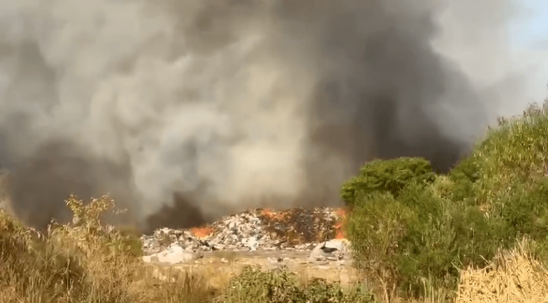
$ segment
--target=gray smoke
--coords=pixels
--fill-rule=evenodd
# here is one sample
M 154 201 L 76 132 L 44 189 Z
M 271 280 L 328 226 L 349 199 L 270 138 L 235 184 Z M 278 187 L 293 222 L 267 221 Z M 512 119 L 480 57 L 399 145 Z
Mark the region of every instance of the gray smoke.
M 68 219 L 63 200 L 72 192 L 84 198 L 110 193 L 121 207 L 130 209 L 129 219 L 143 227 L 163 225 L 193 226 L 228 213 L 252 207 L 282 207 L 338 204 L 338 186 L 365 162 L 376 157 L 421 156 L 431 159 L 440 170 L 449 168 L 496 115 L 501 102 L 491 93 L 499 78 L 509 77 L 508 71 L 489 71 L 507 60 L 506 45 L 498 33 L 510 19 L 505 1 L 483 1 L 481 5 L 469 1 L 441 5 L 439 1 L 363 0 L 226 0 L 210 1 L 188 0 L 107 0 L 85 1 L 61 0 L 5 0 L 0 3 L 0 161 L 12 174 L 9 187 L 12 210 L 29 224 L 43 227 L 51 218 Z M 487 81 L 474 80 L 471 74 L 482 74 Z

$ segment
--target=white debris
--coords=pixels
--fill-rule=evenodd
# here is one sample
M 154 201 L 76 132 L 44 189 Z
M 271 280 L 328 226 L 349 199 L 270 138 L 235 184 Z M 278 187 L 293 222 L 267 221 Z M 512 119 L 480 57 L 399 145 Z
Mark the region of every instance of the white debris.
M 344 239 L 333 239 L 328 241 L 318 244 L 311 252 L 309 256 L 309 262 L 326 261 L 338 261 L 350 256 L 349 246 L 348 240 Z
M 203 252 L 219 250 L 230 251 L 255 251 L 259 250 L 270 251 L 311 251 L 309 261 L 338 261 L 349 256 L 348 241 L 335 239 L 316 244 L 320 241 L 329 239 L 335 236 L 339 218 L 334 209 L 326 208 L 317 208 L 312 210 L 295 209 L 279 212 L 268 212 L 261 210 L 249 211 L 226 217 L 204 228 L 209 234 L 205 237 L 197 237 L 191 229 L 179 230 L 166 228 L 158 229 L 151 235 L 142 236 L 143 247 L 146 257 L 142 258 L 145 262 L 180 263 L 194 260 L 195 256 Z
M 185 251 L 185 249 L 176 243 L 170 245 L 167 249 L 161 252 L 148 256 L 143 256 L 143 261 L 148 262 L 152 262 L 172 264 L 184 263 L 192 261 L 195 259 L 194 255 Z
M 248 247 L 250 251 L 256 251 L 259 245 L 259 241 L 258 243 L 257 237 L 253 236 L 246 239 L 242 239 L 242 241 L 246 247 Z
M 335 249 L 340 252 L 345 253 L 347 253 L 349 250 L 349 241 L 346 239 L 331 239 L 333 240 L 326 241 L 324 247 L 330 249 Z

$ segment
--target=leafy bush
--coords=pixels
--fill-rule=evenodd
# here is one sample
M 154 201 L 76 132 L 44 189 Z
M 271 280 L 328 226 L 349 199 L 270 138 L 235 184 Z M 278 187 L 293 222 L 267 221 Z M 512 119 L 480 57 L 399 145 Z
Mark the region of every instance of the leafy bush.
M 490 257 L 495 253 L 498 246 L 491 238 L 493 234 L 492 228 L 478 208 L 454 203 L 436 196 L 432 188 L 425 188 L 420 185 L 411 185 L 404 190 L 397 199 L 387 193 L 382 194 L 378 193 L 367 196 L 368 203 L 358 203 L 350 215 L 348 226 L 348 236 L 354 252 L 355 264 L 365 276 L 376 280 L 381 290 L 392 290 L 393 295 L 406 295 L 423 296 L 425 278 L 433 288 L 454 288 L 458 280 L 458 267 L 470 264 L 483 264 L 482 256 Z
M 385 288 L 389 285 L 397 285 L 400 281 L 400 274 L 398 268 L 398 256 L 402 253 L 400 242 L 407 234 L 409 225 L 411 221 L 416 220 L 416 214 L 409 208 L 397 202 L 391 194 L 387 193 L 375 193 L 367 197 L 368 203 L 360 203 L 354 208 L 347 223 L 348 237 L 352 245 L 354 252 L 354 263 L 359 269 L 363 270 L 366 276 L 376 279 L 382 283 Z
M 278 270 L 264 271 L 247 266 L 240 274 L 231 280 L 226 290 L 222 296 L 216 299 L 218 303 L 230 303 L 251 302 L 262 303 L 355 303 L 374 303 L 374 297 L 368 292 L 361 287 L 357 286 L 348 290 L 343 290 L 340 285 L 327 283 L 324 279 L 314 279 L 307 285 L 301 285 L 298 281 L 297 275 L 286 270 Z
M 474 154 L 461 160 L 456 167 L 451 170 L 448 177 L 451 183 L 451 190 L 450 195 L 446 197 L 454 201 L 461 201 L 472 205 L 476 204 L 476 200 L 478 195 L 478 182 L 480 175 L 479 159 L 477 155 Z
M 435 175 L 430 164 L 427 160 L 420 158 L 400 158 L 391 160 L 375 160 L 368 163 L 361 168 L 358 175 L 342 185 L 341 194 L 342 198 L 348 206 L 354 206 L 359 196 L 364 196 L 377 192 L 387 192 L 397 197 L 402 190 L 409 184 L 414 183 L 427 184 L 435 181 Z M 363 202 L 362 198 L 358 199 Z
M 478 203 L 489 207 L 509 195 L 515 185 L 529 183 L 533 180 L 543 179 L 547 173 L 548 163 L 548 114 L 545 109 L 532 105 L 522 116 L 507 120 L 501 120 L 499 127 L 491 130 L 485 140 L 478 144 L 473 156 L 477 160 L 478 170 Z
M 224 302 L 228 303 L 235 302 L 255 302 L 259 303 L 266 302 L 290 302 L 294 298 L 299 300 L 302 294 L 297 285 L 298 281 L 296 276 L 289 272 L 284 271 L 276 272 L 272 271 L 266 272 L 249 267 L 245 267 L 240 275 L 231 280 L 223 297 L 220 302 Z
M 490 130 L 486 139 L 478 144 L 471 155 L 462 160 L 448 175 L 435 176 L 426 161 L 413 158 L 404 158 L 387 161 L 374 161 L 365 165 L 357 176 L 344 184 L 341 193 L 346 203 L 353 206 L 348 226 L 348 235 L 353 244 L 357 267 L 368 277 L 375 278 L 382 289 L 397 289 L 400 295 L 423 296 L 425 280 L 432 288 L 455 289 L 458 281 L 458 268 L 469 266 L 483 266 L 496 255 L 498 250 L 511 248 L 519 238 L 526 236 L 536 242 L 536 254 L 548 261 L 548 199 L 548 112 L 538 107 L 531 107 L 522 117 L 501 121 L 499 127 Z
M 547 249 L 548 245 L 548 180 L 543 179 L 527 184 L 519 184 L 514 187 L 511 193 L 500 201 L 493 210 L 494 217 L 504 224 L 504 233 L 501 238 L 504 247 L 509 247 L 514 244 L 516 238 L 522 238 L 525 236 L 536 243 L 534 254 L 535 252 L 537 258 L 544 261 L 548 261 L 548 253 Z

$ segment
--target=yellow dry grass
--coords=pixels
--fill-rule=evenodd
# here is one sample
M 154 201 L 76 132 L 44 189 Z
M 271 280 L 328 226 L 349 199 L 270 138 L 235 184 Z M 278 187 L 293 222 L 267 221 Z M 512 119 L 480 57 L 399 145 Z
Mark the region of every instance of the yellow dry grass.
M 548 302 L 548 271 L 541 263 L 530 256 L 530 243 L 524 240 L 518 247 L 507 253 L 501 253 L 496 260 L 486 267 L 481 269 L 475 269 L 471 268 L 461 271 L 460 282 L 456 303 L 506 303 L 537 303 Z
M 267 269 L 273 265 L 260 258 L 243 258 L 235 253 L 219 252 L 201 264 L 190 264 L 166 267 L 143 263 L 134 255 L 132 245 L 140 246 L 140 242 L 134 243 L 119 234 L 102 231 L 98 225 L 93 224 L 97 219 L 101 210 L 109 205 L 109 199 L 104 197 L 86 206 L 74 198 L 68 199 L 68 205 L 74 208 L 75 213 L 82 214 L 88 224 L 78 227 L 58 226 L 45 238 L 36 238 L 34 234 L 0 210 L 0 303 L 31 303 L 54 302 L 73 303 L 80 302 L 99 303 L 104 302 L 127 303 L 202 303 L 211 302 L 226 289 L 231 279 L 239 275 L 246 264 Z M 489 266 L 481 269 L 469 268 L 461 271 L 460 284 L 457 291 L 455 303 L 489 303 L 494 302 L 531 303 L 548 302 L 548 270 L 529 253 L 535 248 L 531 242 L 524 240 L 512 251 L 500 254 Z M 361 279 L 356 271 L 349 268 L 332 268 L 295 263 L 289 263 L 288 269 L 298 275 L 300 285 L 306 285 L 311 279 L 321 278 L 331 282 L 339 282 L 344 288 Z M 393 296 L 389 299 L 379 296 L 377 302 L 418 303 L 446 303 L 450 290 L 433 289 L 425 284 L 425 298 L 409 301 Z

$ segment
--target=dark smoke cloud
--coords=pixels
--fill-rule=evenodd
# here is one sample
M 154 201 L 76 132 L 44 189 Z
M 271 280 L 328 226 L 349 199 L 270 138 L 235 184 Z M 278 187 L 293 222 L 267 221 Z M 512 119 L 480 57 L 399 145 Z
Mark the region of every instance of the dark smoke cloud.
M 461 39 L 454 42 L 450 24 L 471 30 L 483 27 L 502 29 L 507 21 L 505 2 L 489 0 L 478 9 L 483 12 L 471 28 L 461 13 L 472 1 L 442 6 L 439 1 L 370 0 L 260 1 L 243 0 L 199 1 L 195 0 L 123 1 L 19 0 L 0 3 L 0 162 L 12 172 L 8 188 L 12 210 L 30 225 L 43 226 L 53 217 L 68 220 L 63 201 L 71 192 L 84 198 L 109 193 L 130 212 L 129 219 L 143 227 L 200 225 L 221 215 L 251 207 L 281 207 L 337 204 L 339 184 L 365 162 L 376 157 L 422 156 L 431 160 L 441 171 L 450 167 L 496 114 L 495 103 L 471 75 L 479 73 L 467 58 L 459 61 L 457 49 L 473 50 L 486 69 L 498 64 L 487 46 L 507 47 L 493 32 L 474 33 L 489 43 L 479 44 Z M 483 74 L 485 79 L 496 78 L 489 72 Z

